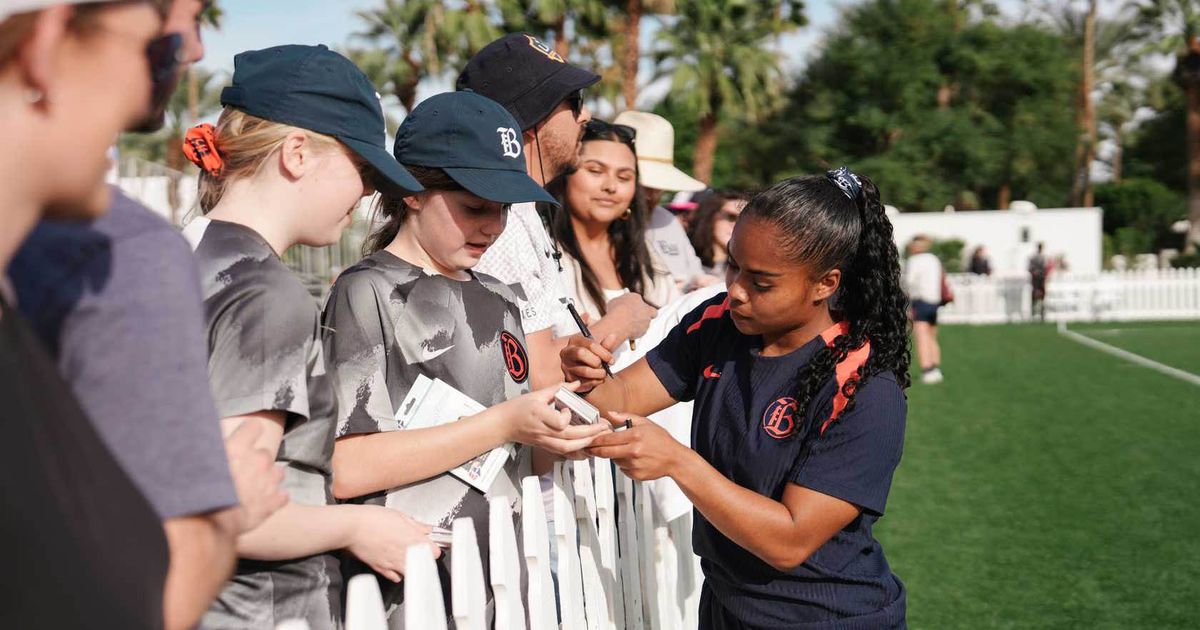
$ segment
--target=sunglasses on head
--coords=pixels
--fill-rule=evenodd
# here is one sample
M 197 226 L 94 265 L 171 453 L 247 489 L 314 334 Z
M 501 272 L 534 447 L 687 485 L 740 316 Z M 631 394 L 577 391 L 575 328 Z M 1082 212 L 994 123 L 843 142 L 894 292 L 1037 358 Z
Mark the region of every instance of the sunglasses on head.
M 610 123 L 599 119 L 593 119 L 585 125 L 585 137 L 603 137 L 612 135 L 617 137 L 620 141 L 632 147 L 636 144 L 636 129 L 627 125 Z

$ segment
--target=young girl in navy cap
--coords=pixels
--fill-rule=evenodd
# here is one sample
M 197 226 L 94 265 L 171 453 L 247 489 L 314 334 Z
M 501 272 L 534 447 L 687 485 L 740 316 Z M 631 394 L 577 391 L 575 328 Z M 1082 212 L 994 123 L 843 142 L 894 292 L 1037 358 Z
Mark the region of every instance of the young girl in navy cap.
M 338 438 L 334 451 L 335 493 L 338 497 L 396 508 L 430 524 L 449 528 L 455 518 L 472 517 L 483 558 L 488 558 L 488 498 L 503 497 L 514 503 L 519 496 L 520 478 L 531 473 L 528 449 L 516 449 L 494 480 L 471 484 L 450 473 L 466 461 L 513 442 L 562 453 L 580 450 L 606 426 L 569 426 L 569 415 L 551 406 L 557 386 L 529 393 L 530 365 L 516 297 L 508 285 L 470 270 L 504 229 L 508 204 L 554 200 L 527 175 L 517 123 L 501 105 L 469 91 L 436 95 L 415 108 L 398 130 L 394 155 L 425 187 L 424 193 L 382 196 L 379 209 L 384 221 L 366 245 L 367 257 L 340 275 L 327 304 L 324 319 L 326 345 L 339 401 Z M 417 379 L 422 376 L 446 382 L 488 409 L 429 429 L 402 427 L 396 416 Z M 391 627 L 403 626 L 402 588 L 387 588 L 384 595 Z
M 726 274 L 728 291 L 693 311 L 645 358 L 606 381 L 600 362 L 612 359 L 607 345 L 576 337 L 562 353 L 564 371 L 591 390 L 587 399 L 630 429 L 598 437 L 588 452 L 613 459 L 633 479 L 673 478 L 696 506 L 695 547 L 705 573 L 700 628 L 811 628 L 868 629 L 905 627 L 905 588 L 891 571 L 871 528 L 881 516 L 903 445 L 909 360 L 905 297 L 900 288 L 898 256 L 876 187 L 844 168 L 823 175 L 785 180 L 757 196 L 746 206 L 733 231 Z M 643 416 L 683 400 L 695 400 L 691 451 Z
M 345 548 L 389 579 L 399 581 L 408 544 L 426 543 L 429 529 L 400 513 L 375 506 L 333 505 L 331 468 L 336 410 L 319 336 L 319 306 L 299 279 L 279 257 L 294 244 L 325 246 L 337 242 L 356 205 L 375 188 L 420 190 L 419 185 L 388 155 L 384 143 L 384 119 L 373 86 L 350 61 L 322 46 L 284 46 L 237 55 L 233 83 L 221 96 L 226 107 L 217 125 L 190 130 L 185 141 L 185 153 L 202 168 L 199 203 L 206 216 L 193 221 L 184 232 L 196 250 L 204 293 L 211 387 L 226 432 L 246 422 L 262 425 L 258 446 L 278 455 L 290 503 L 237 541 L 240 560 L 236 574 L 203 619 L 205 629 L 273 629 L 281 620 L 302 619 L 314 630 L 342 626 L 340 559 L 331 552 Z

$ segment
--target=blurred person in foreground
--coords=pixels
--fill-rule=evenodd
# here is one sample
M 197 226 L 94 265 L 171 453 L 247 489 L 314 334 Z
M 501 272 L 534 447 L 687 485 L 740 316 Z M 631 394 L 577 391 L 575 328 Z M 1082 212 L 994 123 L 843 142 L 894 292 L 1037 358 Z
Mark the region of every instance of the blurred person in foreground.
M 933 240 L 923 235 L 917 235 L 910 244 L 910 255 L 905 265 L 905 285 L 911 304 L 911 316 L 918 359 L 922 372 L 922 382 L 928 384 L 941 383 L 944 378 L 940 368 L 940 346 L 937 333 L 938 313 L 942 300 L 942 289 L 943 267 L 937 256 L 930 252 Z
M 558 213 L 552 226 L 552 234 L 564 251 L 564 274 L 580 312 L 597 320 L 606 314 L 610 302 L 630 293 L 641 295 L 645 302 L 656 307 L 665 306 L 678 297 L 679 292 L 667 266 L 646 244 L 647 212 L 639 180 L 634 128 L 593 119 L 585 127 L 578 168 L 553 182 L 548 190 L 561 202 L 564 212 Z
M 689 237 L 694 248 L 701 261 L 704 272 L 709 275 L 723 278 L 728 262 L 728 244 L 732 236 L 733 228 L 750 198 L 749 194 L 738 191 L 716 191 L 706 196 L 701 202 L 690 225 Z
M 675 134 L 670 122 L 658 115 L 639 111 L 626 111 L 615 117 L 614 123 L 635 128 L 637 135 L 638 163 L 641 185 L 649 213 L 646 241 L 666 264 L 680 289 L 686 292 L 720 282 L 721 278 L 706 274 L 684 227 L 671 211 L 659 205 L 665 191 L 694 192 L 704 190 L 707 186 L 675 167 L 673 162 Z
M 557 52 L 530 34 L 520 33 L 507 35 L 486 46 L 469 61 L 457 79 L 457 90 L 470 89 L 503 105 L 520 125 L 516 134 L 497 137 L 509 152 L 524 156 L 529 176 L 543 186 L 579 163 L 580 140 L 592 115 L 584 103 L 584 90 L 599 81 L 600 76 L 566 62 Z M 511 206 L 504 231 L 483 256 L 475 268 L 516 289 L 531 367 L 530 384 L 536 390 L 562 381 L 558 352 L 579 330 L 567 309 L 570 294 L 562 279 L 561 251 L 548 232 L 554 210 L 552 204 L 517 203 Z M 657 311 L 635 294 L 627 294 L 612 301 L 605 316 L 588 324 L 597 338 L 614 335 L 623 341 L 644 335 Z
M 163 583 L 168 567 L 167 545 L 158 516 L 101 439 L 22 315 L 12 308 L 11 293 L 0 290 L 0 419 L 6 432 L 0 448 L 0 538 L 8 570 L 0 583 L 6 594 L 0 611 L 0 628 L 163 628 Z M 116 135 L 144 115 L 150 101 L 156 48 L 162 28 L 161 6 L 144 1 L 78 3 L 12 0 L 0 7 L 0 138 L 5 150 L 0 156 L 0 268 L 6 268 L 23 240 L 41 217 L 82 220 L 100 217 L 109 206 L 109 189 L 103 185 L 107 149 Z
M 190 248 L 172 225 L 113 187 L 107 215 L 89 222 L 48 218 L 37 227 L 14 259 L 9 271 L 21 309 L 50 352 L 102 439 L 153 507 L 166 534 L 171 559 L 162 602 L 166 628 L 192 628 L 233 572 L 236 536 L 254 527 L 287 500 L 279 485 L 283 473 L 272 469 L 273 456 L 254 445 L 260 431 L 249 426 L 223 443 L 216 409 L 209 389 L 199 276 Z M 185 68 L 204 56 L 198 18 L 208 3 L 197 0 L 162 1 L 167 13 L 152 57 L 154 80 L 150 102 L 132 128 L 150 132 L 163 126 L 163 111 Z

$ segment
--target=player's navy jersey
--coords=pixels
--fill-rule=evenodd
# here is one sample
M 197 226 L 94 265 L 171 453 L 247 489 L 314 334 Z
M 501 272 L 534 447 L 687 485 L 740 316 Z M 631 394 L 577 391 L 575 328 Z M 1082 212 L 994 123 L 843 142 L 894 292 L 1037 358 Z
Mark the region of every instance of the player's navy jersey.
M 779 501 L 790 482 L 859 506 L 862 513 L 793 571 L 780 572 L 723 535 L 697 511 L 694 535 L 695 552 L 701 557 L 708 590 L 708 628 L 884 628 L 904 625 L 905 592 L 872 534 L 872 526 L 882 516 L 894 472 L 901 458 L 907 405 L 902 390 L 890 372 L 874 376 L 858 389 L 852 409 L 831 422 L 835 406 L 841 411 L 846 403 L 833 376 L 816 394 L 803 414 L 796 414 L 796 376 L 826 343 L 823 336 L 784 356 L 763 356 L 761 336 L 740 334 L 728 312 L 726 294 L 719 295 L 694 310 L 647 356 L 648 364 L 676 400 L 694 400 L 692 438 L 693 448 L 721 473 L 739 485 Z M 866 361 L 865 348 L 839 366 L 844 375 L 850 363 Z M 825 337 L 836 336 L 836 326 Z
M 335 284 L 324 312 L 324 338 L 339 404 L 338 437 L 400 429 L 395 415 L 419 376 L 442 380 L 487 408 L 528 392 L 529 363 L 517 300 L 513 290 L 487 275 L 472 273 L 471 279 L 461 282 L 417 267 L 382 249 L 346 270 Z M 449 528 L 455 518 L 472 517 L 485 567 L 488 556 L 488 497 L 504 496 L 514 503 L 519 495 L 520 475 L 529 473 L 528 448 L 520 447 L 517 460 L 509 459 L 486 495 L 448 472 L 354 501 L 391 507 L 419 521 Z M 402 586 L 382 583 L 391 628 L 403 627 Z M 439 560 L 445 572 L 450 571 L 450 551 Z M 361 563 L 353 563 L 353 572 L 368 570 Z
M 284 412 L 286 421 L 276 460 L 285 466 L 284 486 L 293 502 L 319 506 L 333 503 L 331 461 L 336 411 L 332 388 L 327 376 L 319 331 L 319 308 L 315 300 L 259 233 L 244 225 L 198 217 L 184 232 L 196 251 L 203 291 L 209 356 L 209 377 L 219 414 L 223 418 L 268 411 Z M 340 627 L 341 611 L 339 562 L 335 554 L 325 553 L 292 560 L 274 562 L 239 560 L 238 571 L 202 620 L 204 628 L 273 628 L 279 619 L 304 618 L 313 629 Z

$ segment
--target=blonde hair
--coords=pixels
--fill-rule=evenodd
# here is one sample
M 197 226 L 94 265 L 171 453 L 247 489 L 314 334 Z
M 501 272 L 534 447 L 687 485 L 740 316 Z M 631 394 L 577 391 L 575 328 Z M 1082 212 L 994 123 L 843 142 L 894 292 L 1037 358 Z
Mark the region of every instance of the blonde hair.
M 215 132 L 216 149 L 223 163 L 221 174 L 214 176 L 202 170 L 200 175 L 198 198 L 202 212 L 207 213 L 218 204 L 232 182 L 256 176 L 274 153 L 280 149 L 289 135 L 297 130 L 303 132 L 320 152 L 344 146 L 336 138 L 297 127 L 260 118 L 231 107 L 226 107 L 220 117 Z M 346 151 L 361 169 L 364 161 L 351 151 Z

